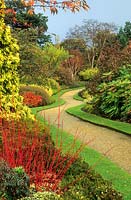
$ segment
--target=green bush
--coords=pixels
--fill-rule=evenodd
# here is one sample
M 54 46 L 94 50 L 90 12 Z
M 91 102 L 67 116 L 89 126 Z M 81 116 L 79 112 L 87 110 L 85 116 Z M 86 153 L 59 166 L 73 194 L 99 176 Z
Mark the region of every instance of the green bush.
M 98 199 L 109 200 L 122 200 L 122 195 L 113 189 L 111 184 L 103 179 L 100 175 L 96 174 L 94 171 L 89 168 L 88 164 L 83 161 L 79 159 L 73 164 L 67 172 L 63 180 L 62 185 L 65 191 L 63 195 L 63 198 L 66 200 L 81 200 L 79 199 L 88 200 L 94 200 Z
M 60 196 L 60 195 L 55 194 L 57 193 L 45 191 L 43 192 L 39 192 L 35 193 L 29 197 L 21 198 L 21 200 L 65 200 L 61 197 Z
M 111 82 L 107 82 L 101 83 L 98 87 L 97 94 L 94 98 L 92 102 L 94 103 L 94 111 L 95 113 L 99 112 L 102 115 L 111 119 L 117 119 L 122 120 L 128 122 L 130 122 L 131 116 L 131 68 L 121 67 L 118 73 Z
M 44 87 L 48 90 L 52 89 L 50 90 L 52 90 L 52 94 L 53 94 L 57 93 L 60 89 L 60 87 L 59 83 L 55 80 L 51 78 L 47 78 L 49 79 L 45 79 L 43 83 Z
M 84 111 L 90 113 L 92 113 L 94 109 L 93 110 L 93 105 L 89 103 L 85 103 L 87 104 L 81 109 Z
M 83 80 L 88 80 L 86 81 L 91 80 L 99 73 L 99 69 L 97 68 L 89 68 L 85 70 L 80 72 L 79 75 Z
M 30 195 L 29 194 L 29 178 L 24 171 L 22 167 L 14 168 L 10 168 L 7 164 L 7 163 L 2 160 L 0 162 L 0 195 L 4 197 L 9 200 L 13 200 L 26 196 Z
M 92 94 L 91 96 L 87 90 L 83 90 L 81 93 L 81 95 L 85 102 L 90 103 L 92 101 L 93 97 Z
M 24 85 L 21 85 L 20 88 L 20 95 L 22 95 L 26 92 L 32 92 L 36 95 L 40 95 L 42 97 L 42 101 L 41 105 L 44 105 L 42 106 L 50 104 L 54 101 L 53 100 L 46 91 L 43 87 L 35 85 L 26 85 L 28 86 Z
M 88 90 L 85 90 L 85 89 L 81 91 L 80 90 L 79 94 L 84 100 L 85 104 L 86 103 L 82 109 L 83 110 L 86 112 L 91 113 L 93 112 L 93 106 L 92 102 L 93 96 L 89 94 Z
M 95 68 L 88 68 L 84 70 L 79 72 L 80 79 L 84 80 L 85 82 L 86 80 L 85 86 L 86 90 L 82 91 L 81 96 L 84 98 L 86 98 L 84 93 L 88 90 L 89 94 L 94 95 L 95 91 L 96 93 L 96 88 L 100 78 L 100 75 L 99 70 L 96 66 Z

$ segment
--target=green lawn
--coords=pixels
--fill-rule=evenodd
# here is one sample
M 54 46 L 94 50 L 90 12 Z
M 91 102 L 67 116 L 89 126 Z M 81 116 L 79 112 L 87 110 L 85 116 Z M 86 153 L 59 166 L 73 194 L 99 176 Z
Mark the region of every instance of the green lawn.
M 87 113 L 81 110 L 84 105 L 82 105 L 72 108 L 68 109 L 67 112 L 72 115 L 81 119 L 85 121 L 91 122 L 91 123 L 105 127 L 106 127 L 122 132 L 122 133 L 131 134 L 131 124 L 117 121 L 115 121 L 105 118 L 98 116 L 93 114 Z M 72 97 L 75 99 L 81 101 L 85 100 L 77 94 L 76 94 Z
M 126 123 L 117 121 L 110 120 L 93 114 L 87 113 L 81 110 L 81 107 L 82 109 L 83 105 L 78 105 L 80 106 L 73 107 L 66 110 L 67 112 L 68 113 L 85 121 L 91 122 L 91 123 L 105 127 L 106 127 L 122 132 L 127 134 L 131 134 L 131 124 Z
M 73 96 L 74 99 L 79 101 L 83 101 L 84 99 L 78 95 L 78 93 Z

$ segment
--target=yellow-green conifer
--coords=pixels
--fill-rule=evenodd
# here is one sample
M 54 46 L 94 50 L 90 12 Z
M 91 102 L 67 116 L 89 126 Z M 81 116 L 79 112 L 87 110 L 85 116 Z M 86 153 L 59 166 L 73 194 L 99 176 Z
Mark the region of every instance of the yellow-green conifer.
M 18 50 L 19 52 L 19 47 L 17 44 L 17 42 L 11 35 L 10 27 L 5 25 L 4 20 L 4 15 L 5 7 L 4 0 L 0 0 L 0 117 L 8 119 L 13 118 L 17 118 L 17 119 L 21 118 L 25 118 L 30 115 L 30 111 L 27 107 L 23 106 L 22 99 L 22 98 L 19 94 L 19 80 L 17 72 L 17 67 L 19 63 L 20 60 Z

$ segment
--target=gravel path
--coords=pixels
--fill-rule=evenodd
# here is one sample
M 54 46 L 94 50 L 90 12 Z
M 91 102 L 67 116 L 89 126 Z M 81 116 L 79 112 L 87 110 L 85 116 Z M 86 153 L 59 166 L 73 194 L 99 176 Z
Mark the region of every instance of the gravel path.
M 66 104 L 60 107 L 60 113 L 61 111 L 60 118 L 60 124 L 62 124 L 62 120 L 64 125 L 64 130 L 68 131 L 70 133 L 75 135 L 78 128 L 79 134 L 79 138 L 82 140 L 87 141 L 91 139 L 93 139 L 93 140 L 88 146 L 98 151 L 99 152 L 104 153 L 110 149 L 112 146 L 113 148 L 108 153 L 106 156 L 111 160 L 119 165 L 119 166 L 127 171 L 131 174 L 131 136 L 125 135 L 116 131 L 105 128 L 91 124 L 92 123 L 85 122 L 77 118 L 66 113 L 65 110 L 68 108 L 82 104 L 80 103 L 82 102 L 73 99 L 73 95 L 77 93 L 80 90 L 73 90 L 75 91 L 70 91 L 61 96 L 66 102 Z M 58 112 L 59 108 L 52 108 L 52 109 L 41 111 L 41 115 L 45 116 L 46 120 L 50 120 L 51 124 L 58 124 L 57 117 L 58 119 Z

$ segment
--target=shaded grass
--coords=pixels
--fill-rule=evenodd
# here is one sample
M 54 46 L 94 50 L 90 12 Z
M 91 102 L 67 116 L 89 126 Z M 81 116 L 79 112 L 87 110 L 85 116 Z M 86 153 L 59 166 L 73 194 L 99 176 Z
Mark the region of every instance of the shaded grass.
M 128 174 L 128 173 L 112 162 L 107 158 L 101 154 L 91 148 L 85 147 L 81 153 L 80 155 L 90 166 L 92 168 L 104 178 L 104 179 L 109 181 L 112 182 L 113 188 L 122 193 L 124 200 L 131 200 L 131 175 Z M 74 139 L 73 135 L 70 134 L 62 130 L 58 129 L 59 128 L 53 125 L 50 125 L 50 129 L 52 138 L 55 143 L 56 141 L 56 134 L 58 138 L 58 142 L 60 143 L 62 137 L 63 145 L 62 143 L 63 149 L 62 147 L 63 152 L 67 151 L 67 147 L 68 147 L 73 143 Z M 76 149 L 78 149 L 81 143 L 79 140 L 77 140 L 76 145 Z M 44 123 L 45 123 L 43 118 L 42 117 L 38 115 L 40 121 Z M 39 111 L 39 108 L 35 108 L 33 112 L 36 113 Z
M 87 113 L 81 110 L 83 106 L 84 105 L 80 105 L 78 106 L 77 106 L 67 109 L 66 112 L 85 121 L 91 122 L 91 123 L 105 127 L 106 127 L 122 132 L 122 133 L 131 134 L 131 124 L 123 122 L 115 121 L 101 117 L 93 114 Z
M 73 98 L 74 99 L 79 101 L 83 101 L 85 100 L 81 97 L 80 97 L 78 93 L 74 95 Z

